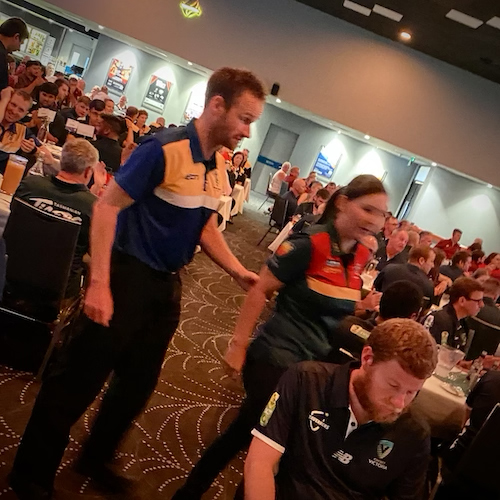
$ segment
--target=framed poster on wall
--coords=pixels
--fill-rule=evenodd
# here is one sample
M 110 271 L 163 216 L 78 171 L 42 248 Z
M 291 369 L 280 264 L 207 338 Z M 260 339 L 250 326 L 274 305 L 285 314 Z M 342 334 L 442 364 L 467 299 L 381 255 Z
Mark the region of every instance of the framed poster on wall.
M 204 92 L 193 91 L 191 94 L 188 102 L 183 116 L 182 123 L 186 124 L 194 118 L 198 118 L 202 113 L 204 108 L 205 102 L 204 103 L 205 97 Z
M 109 91 L 119 94 L 122 94 L 125 90 L 130 78 L 133 67 L 126 64 L 119 60 L 114 58 L 111 62 L 106 78 L 104 85 L 108 87 Z
M 172 86 L 172 82 L 170 82 L 158 76 L 153 74 L 150 79 L 143 102 L 143 105 L 152 109 L 156 111 L 163 111 L 167 97 Z

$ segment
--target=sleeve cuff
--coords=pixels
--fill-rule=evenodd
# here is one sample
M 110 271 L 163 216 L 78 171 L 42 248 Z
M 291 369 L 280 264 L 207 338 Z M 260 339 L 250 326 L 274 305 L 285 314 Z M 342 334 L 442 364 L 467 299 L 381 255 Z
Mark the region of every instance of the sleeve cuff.
M 260 432 L 258 430 L 254 429 L 250 433 L 255 437 L 259 439 L 274 449 L 282 454 L 285 452 L 285 448 Z

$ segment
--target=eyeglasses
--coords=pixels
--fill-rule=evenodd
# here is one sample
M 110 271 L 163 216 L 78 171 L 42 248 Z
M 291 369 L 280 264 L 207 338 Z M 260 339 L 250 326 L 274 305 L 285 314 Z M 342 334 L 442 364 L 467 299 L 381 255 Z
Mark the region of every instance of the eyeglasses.
M 473 301 L 479 304 L 482 303 L 483 303 L 483 298 L 479 299 L 475 299 L 468 297 L 467 300 Z

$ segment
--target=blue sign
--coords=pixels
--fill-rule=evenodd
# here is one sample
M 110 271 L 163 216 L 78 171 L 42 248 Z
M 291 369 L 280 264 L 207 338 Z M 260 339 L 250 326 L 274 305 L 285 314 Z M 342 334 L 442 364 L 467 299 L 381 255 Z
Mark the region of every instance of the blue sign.
M 331 164 L 323 153 L 323 149 L 318 155 L 314 165 L 313 170 L 323 177 L 330 178 L 333 174 L 334 170 L 334 166 Z
M 281 162 L 277 162 L 273 160 L 263 156 L 259 155 L 257 159 L 257 161 L 266 165 L 270 167 L 278 170 L 280 169 L 282 164 Z

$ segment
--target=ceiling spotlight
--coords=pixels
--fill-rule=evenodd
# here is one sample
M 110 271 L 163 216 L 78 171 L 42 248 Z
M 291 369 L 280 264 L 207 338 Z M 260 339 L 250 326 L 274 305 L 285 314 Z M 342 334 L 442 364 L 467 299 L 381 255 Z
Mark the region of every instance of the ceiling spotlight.
M 399 34 L 400 39 L 404 41 L 409 41 L 412 37 L 410 33 L 406 31 L 401 31 Z
M 372 138 L 370 136 L 366 134 L 365 136 L 364 134 L 364 138 L 365 140 L 369 140 Z
M 51 24 L 53 24 L 54 21 L 52 19 L 48 19 L 48 22 Z
M 101 30 L 105 29 L 104 28 L 104 26 L 100 25 L 98 25 L 98 28 Z
M 281 99 L 277 98 L 276 101 L 276 103 L 280 104 L 282 102 Z
M 436 167 L 437 165 L 437 163 L 435 162 L 433 162 L 431 163 L 432 167 Z
M 191 66 L 193 65 L 193 63 L 189 61 L 188 60 L 188 65 Z
M 343 133 L 342 132 L 341 130 L 337 130 L 339 131 L 337 132 L 339 135 Z
M 488 188 L 492 188 L 493 187 L 491 183 L 490 185 L 488 182 L 487 186 Z

